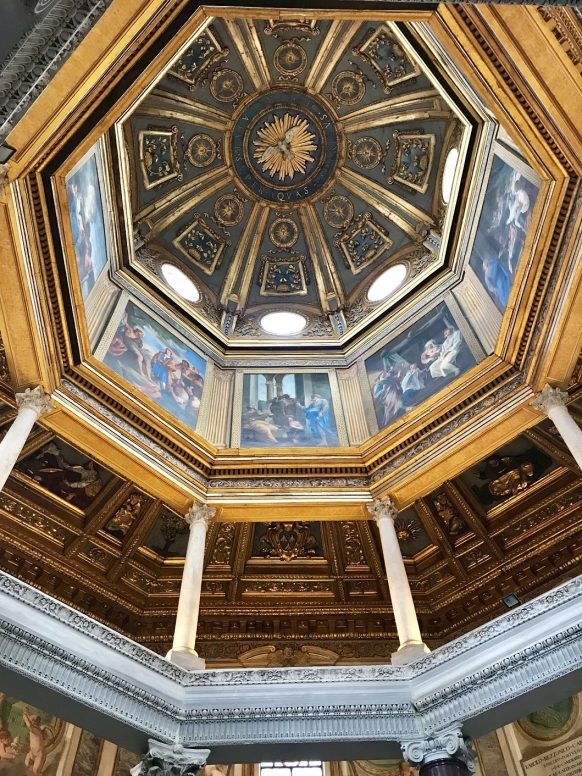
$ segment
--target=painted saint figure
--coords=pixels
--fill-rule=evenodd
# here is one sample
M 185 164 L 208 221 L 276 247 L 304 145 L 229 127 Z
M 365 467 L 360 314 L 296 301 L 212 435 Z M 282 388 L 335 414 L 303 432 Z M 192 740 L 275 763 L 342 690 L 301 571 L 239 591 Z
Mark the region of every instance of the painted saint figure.
M 305 409 L 306 420 L 312 435 L 316 439 L 320 440 L 323 445 L 328 445 L 330 440 L 332 441 L 337 440 L 337 435 L 331 427 L 331 418 L 329 412 L 329 402 L 317 394 L 312 394 L 310 403 Z

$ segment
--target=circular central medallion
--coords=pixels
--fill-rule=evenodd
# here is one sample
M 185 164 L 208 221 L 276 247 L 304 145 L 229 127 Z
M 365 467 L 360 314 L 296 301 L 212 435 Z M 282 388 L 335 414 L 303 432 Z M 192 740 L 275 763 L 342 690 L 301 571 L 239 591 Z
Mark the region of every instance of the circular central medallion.
M 297 89 L 284 88 L 265 93 L 245 103 L 237 113 L 231 135 L 227 141 L 233 166 L 242 187 L 252 198 L 283 206 L 297 206 L 321 193 L 331 181 L 340 155 L 338 132 L 329 107 L 315 97 Z

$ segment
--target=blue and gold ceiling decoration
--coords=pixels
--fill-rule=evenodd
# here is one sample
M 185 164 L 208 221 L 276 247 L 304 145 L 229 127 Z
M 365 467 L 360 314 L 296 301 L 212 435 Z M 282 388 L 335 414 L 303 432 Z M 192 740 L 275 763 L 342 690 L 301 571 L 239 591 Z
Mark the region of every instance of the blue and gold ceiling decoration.
M 219 328 L 193 305 L 188 309 L 194 318 L 230 339 L 269 337 L 259 326 L 262 315 L 275 309 L 298 310 L 309 322 L 298 338 L 312 336 L 314 327 L 332 342 L 377 317 L 446 263 L 450 222 L 440 189 L 446 155 L 454 146 L 461 151 L 460 171 L 472 128 L 452 99 L 441 88 L 396 24 L 335 21 L 216 19 L 195 37 L 118 128 L 118 151 L 127 158 L 121 166 L 127 220 L 136 235 L 133 262 L 151 263 L 153 256 L 181 267 L 200 288 L 201 298 L 215 307 Z M 394 263 L 405 263 L 409 272 L 397 298 L 371 305 L 365 294 L 375 279 Z M 347 311 L 357 305 L 368 312 L 356 321 Z

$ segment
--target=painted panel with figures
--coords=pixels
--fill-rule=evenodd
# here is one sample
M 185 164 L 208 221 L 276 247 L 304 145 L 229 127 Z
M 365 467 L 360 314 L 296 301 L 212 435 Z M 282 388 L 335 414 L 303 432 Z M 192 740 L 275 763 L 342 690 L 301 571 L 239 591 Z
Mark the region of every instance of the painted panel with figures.
M 505 311 L 532 217 L 532 213 L 540 188 L 524 175 L 525 169 L 520 172 L 497 155 L 494 157 L 481 214 L 470 259 L 470 263 L 500 311 Z
M 127 301 L 119 317 L 117 326 L 110 340 L 107 335 L 96 352 L 97 357 L 140 392 L 154 401 L 192 429 L 196 429 L 206 369 L 206 361 L 161 323 L 132 301 Z
M 372 392 L 379 428 L 384 428 L 416 406 L 427 400 L 476 363 L 475 359 L 447 305 L 443 301 L 390 342 L 381 350 L 366 360 L 366 369 Z
M 103 201 L 103 181 L 100 172 L 101 161 L 98 149 L 94 149 L 67 178 L 66 186 L 71 228 L 83 299 L 87 298 L 108 261 L 106 230 Z

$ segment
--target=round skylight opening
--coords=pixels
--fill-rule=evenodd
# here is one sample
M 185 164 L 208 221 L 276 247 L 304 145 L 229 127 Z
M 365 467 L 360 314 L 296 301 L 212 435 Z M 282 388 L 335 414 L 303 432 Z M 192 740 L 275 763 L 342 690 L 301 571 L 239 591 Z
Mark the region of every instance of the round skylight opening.
M 264 331 L 270 334 L 279 335 L 293 335 L 298 333 L 304 329 L 307 324 L 307 319 L 303 315 L 292 312 L 285 311 L 283 312 L 275 312 L 264 315 L 260 320 L 260 324 Z
M 164 263 L 161 267 L 161 273 L 168 286 L 180 296 L 187 301 L 192 302 L 198 302 L 200 298 L 200 292 L 192 280 L 181 270 L 177 267 L 168 263 Z
M 405 279 L 407 274 L 407 267 L 403 264 L 397 264 L 390 267 L 373 282 L 368 291 L 367 297 L 369 301 L 374 302 L 382 301 L 391 295 L 401 286 Z
M 449 152 L 447 156 L 444 168 L 442 182 L 442 197 L 445 204 L 449 204 L 450 200 L 455 173 L 459 156 L 459 152 L 457 148 L 452 148 Z

